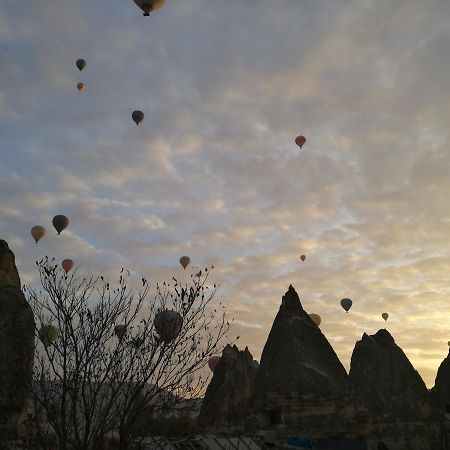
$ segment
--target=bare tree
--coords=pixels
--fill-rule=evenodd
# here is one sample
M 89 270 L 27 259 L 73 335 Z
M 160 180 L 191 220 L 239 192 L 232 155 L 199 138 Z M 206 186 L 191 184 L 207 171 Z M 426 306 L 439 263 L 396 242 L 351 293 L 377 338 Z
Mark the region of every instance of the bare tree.
M 150 296 L 150 285 L 144 277 L 135 287 L 129 273 L 122 268 L 117 286 L 113 286 L 102 277 L 81 277 L 76 270 L 67 274 L 51 261 L 45 259 L 37 262 L 42 290 L 24 287 L 35 316 L 38 344 L 36 348 L 33 381 L 31 389 L 34 402 L 45 414 L 58 439 L 60 450 L 75 448 L 79 450 L 102 449 L 104 434 L 117 429 L 121 449 L 127 448 L 131 427 L 142 412 L 156 414 L 190 398 L 196 398 L 203 393 L 207 380 L 202 370 L 212 355 L 222 350 L 222 343 L 230 326 L 222 305 L 214 309 L 212 303 L 217 287 L 208 283 L 211 269 L 206 268 L 190 275 L 189 281 L 181 282 L 174 278 L 171 283 L 156 284 L 154 294 Z M 154 319 L 160 312 L 175 311 L 177 324 L 161 322 L 163 326 L 171 327 L 168 334 L 155 328 Z

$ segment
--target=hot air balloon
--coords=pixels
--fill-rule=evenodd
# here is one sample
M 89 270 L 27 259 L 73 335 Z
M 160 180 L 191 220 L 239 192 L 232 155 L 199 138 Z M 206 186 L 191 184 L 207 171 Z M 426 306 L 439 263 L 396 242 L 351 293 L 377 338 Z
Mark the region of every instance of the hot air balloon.
M 389 316 L 389 314 L 387 313 L 382 313 L 382 315 L 381 315 L 384 320 L 387 321 L 387 320 Z
M 305 261 L 306 257 L 305 255 L 301 255 L 300 258 L 302 261 Z
M 213 356 L 209 359 L 208 364 L 208 365 L 211 371 L 214 372 L 221 358 L 219 357 L 221 356 Z
M 305 136 L 300 135 L 295 138 L 295 142 L 300 148 L 301 149 L 306 142 L 306 140 Z
M 84 83 L 80 82 L 77 85 L 77 90 L 78 88 L 79 92 L 83 92 L 85 88 L 85 87 Z
M 319 327 L 321 323 L 321 317 L 317 314 L 312 313 L 308 315 L 314 323 Z
M 66 259 L 62 261 L 62 266 L 66 274 L 72 269 L 74 265 L 74 261 L 70 259 Z
M 40 226 L 35 226 L 31 228 L 31 234 L 34 239 L 36 243 L 45 236 L 46 232 L 46 230 L 44 227 Z
M 340 303 L 341 303 L 342 308 L 348 313 L 352 305 L 352 300 L 348 298 L 343 298 L 345 299 L 342 299 Z
M 83 59 L 78 59 L 76 62 L 77 69 L 78 68 L 81 72 L 86 66 L 86 61 Z
M 164 310 L 159 312 L 155 315 L 154 324 L 157 333 L 162 340 L 166 343 L 173 341 L 178 335 L 180 333 L 183 321 L 181 315 L 177 312 L 173 310 Z
M 55 342 L 59 335 L 59 329 L 53 325 L 49 324 L 50 325 L 45 325 L 40 328 L 39 333 L 39 337 L 45 347 L 46 348 L 50 346 L 53 342 Z
M 164 5 L 165 1 L 166 0 L 134 0 L 135 4 L 140 8 L 141 8 L 144 13 L 142 14 L 145 16 L 149 16 L 150 12 L 151 12 L 158 9 Z
M 120 324 L 119 325 L 115 325 L 114 330 L 114 331 L 116 335 L 119 339 L 121 341 L 125 335 L 127 330 L 127 329 L 126 325 Z
M 144 114 L 142 111 L 136 110 L 137 111 L 133 111 L 132 115 L 132 119 L 136 124 L 137 125 L 142 122 L 144 118 Z
M 67 227 L 69 223 L 69 219 L 66 216 L 62 215 L 57 215 L 53 218 L 52 222 L 54 227 L 58 233 L 58 236 Z
M 190 263 L 190 258 L 187 256 L 182 256 L 179 261 L 183 268 L 184 270 Z

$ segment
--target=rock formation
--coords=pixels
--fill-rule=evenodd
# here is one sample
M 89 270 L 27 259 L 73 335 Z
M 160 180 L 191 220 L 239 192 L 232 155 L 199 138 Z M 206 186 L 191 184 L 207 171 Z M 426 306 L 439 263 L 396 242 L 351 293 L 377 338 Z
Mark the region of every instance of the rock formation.
M 345 435 L 349 420 L 356 420 L 352 400 L 349 394 L 349 385 L 347 373 L 327 339 L 303 309 L 299 297 L 291 285 L 283 298 L 279 311 L 275 319 L 263 351 L 254 389 L 255 395 L 252 401 L 254 414 L 249 421 L 252 427 L 290 428 L 297 433 L 315 434 L 321 436 L 325 432 Z
M 435 380 L 435 384 L 431 391 L 431 395 L 434 402 L 441 414 L 450 414 L 450 350 L 447 356 L 442 362 L 438 369 L 438 371 Z
M 223 351 L 222 356 L 215 370 L 211 381 L 207 389 L 202 405 L 199 417 L 199 425 L 205 427 L 222 427 L 239 426 L 244 423 L 245 413 L 251 393 L 252 388 L 258 368 L 258 363 L 253 358 L 247 347 L 242 352 L 235 346 L 227 345 Z
M 394 448 L 400 450 L 426 449 L 433 450 L 439 448 L 435 440 L 439 434 L 437 423 L 437 415 L 425 384 L 404 353 L 387 330 L 383 329 L 371 336 L 364 334 L 361 340 L 356 343 L 351 360 L 350 381 L 355 393 L 355 401 L 358 406 L 367 408 L 374 419 L 374 427 L 373 438 L 385 442 L 388 448 Z
M 32 311 L 21 290 L 20 280 L 15 263 L 14 255 L 4 240 L 0 240 L 0 435 L 16 434 L 20 426 L 18 420 L 24 409 L 27 392 L 26 384 L 31 382 L 34 348 L 34 333 L 35 325 Z

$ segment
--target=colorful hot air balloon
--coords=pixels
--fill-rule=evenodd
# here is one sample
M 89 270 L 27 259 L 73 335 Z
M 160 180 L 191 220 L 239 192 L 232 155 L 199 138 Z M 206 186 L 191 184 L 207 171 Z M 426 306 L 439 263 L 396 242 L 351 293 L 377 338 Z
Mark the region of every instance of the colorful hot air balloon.
M 76 62 L 77 69 L 78 68 L 81 72 L 86 66 L 86 61 L 83 59 L 78 59 Z
M 389 316 L 389 314 L 387 313 L 382 313 L 382 315 L 381 315 L 384 320 L 387 321 L 387 320 Z
M 44 237 L 46 233 L 46 229 L 44 227 L 40 226 L 35 226 L 31 228 L 31 234 L 34 239 L 36 243 Z
M 78 83 L 77 84 L 77 88 L 79 92 L 83 92 L 85 88 L 85 87 L 84 83 L 80 82 Z
M 46 348 L 50 346 L 53 342 L 55 342 L 59 335 L 59 329 L 56 327 L 50 324 L 41 327 L 39 331 L 39 337 L 45 347 Z
M 220 356 L 213 356 L 209 359 L 208 364 L 208 365 L 211 371 L 214 372 L 221 358 Z
M 114 331 L 116 335 L 120 341 L 122 340 L 126 333 L 127 329 L 126 325 L 120 324 L 119 325 L 115 325 L 114 330 Z
M 172 341 L 177 337 L 181 330 L 183 321 L 181 315 L 177 312 L 173 310 L 164 310 L 159 312 L 155 315 L 154 324 L 157 333 L 164 343 L 168 343 Z
M 142 9 L 144 17 L 145 16 L 149 16 L 150 12 L 151 12 L 158 9 L 164 5 L 165 1 L 166 0 L 134 0 L 135 4 L 141 9 Z
M 183 268 L 184 270 L 190 263 L 190 258 L 187 256 L 182 256 L 179 261 Z
M 144 118 L 144 114 L 142 111 L 136 110 L 137 111 L 133 111 L 132 115 L 132 119 L 136 124 L 137 125 L 142 122 Z
M 305 136 L 300 135 L 295 138 L 295 142 L 298 146 L 301 149 L 306 142 L 306 140 Z
M 352 305 L 352 300 L 348 298 L 343 298 L 345 299 L 342 299 L 340 303 L 341 303 L 342 308 L 348 313 Z
M 302 261 L 305 261 L 306 257 L 305 255 L 301 255 L 300 258 Z
M 319 327 L 321 323 L 321 317 L 317 314 L 312 313 L 308 315 L 314 323 Z
M 66 216 L 62 215 L 57 215 L 53 218 L 52 222 L 54 227 L 58 233 L 58 236 L 67 227 L 69 223 L 69 219 Z
M 66 259 L 62 261 L 62 266 L 66 274 L 72 269 L 74 265 L 74 261 L 71 259 Z

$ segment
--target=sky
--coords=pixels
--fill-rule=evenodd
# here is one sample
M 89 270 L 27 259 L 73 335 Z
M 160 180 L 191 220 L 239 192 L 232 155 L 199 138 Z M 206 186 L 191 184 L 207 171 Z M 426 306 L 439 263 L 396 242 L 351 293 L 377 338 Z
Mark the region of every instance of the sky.
M 153 282 L 184 276 L 177 259 L 188 254 L 194 266 L 214 265 L 213 278 L 219 285 L 217 300 L 226 303 L 235 323 L 232 334 L 259 359 L 282 297 L 291 283 L 296 289 L 306 311 L 322 315 L 322 329 L 348 371 L 353 347 L 362 335 L 386 326 L 430 388 L 439 365 L 447 354 L 450 337 L 450 97 L 450 3 L 446 0 L 286 0 L 167 0 L 165 6 L 146 19 L 131 0 L 46 0 L 21 2 L 5 0 L 0 3 L 0 232 L 14 252 L 23 283 L 36 283 L 36 261 L 46 254 L 59 260 L 72 257 L 80 270 L 116 277 L 123 266 Z M 58 237 L 50 222 L 55 214 L 68 215 L 70 226 Z M 33 224 L 47 227 L 47 236 L 35 246 L 29 233 Z M 145 111 L 145 120 L 138 127 L 130 120 L 133 109 Z M 338 302 L 345 296 L 354 300 L 348 315 Z M 293 142 L 300 133 L 308 138 L 302 151 Z M 80 73 L 74 64 L 78 58 L 85 58 L 88 66 Z M 85 82 L 86 90 L 79 94 L 76 83 Z M 380 314 L 385 311 L 391 315 L 385 324 Z

